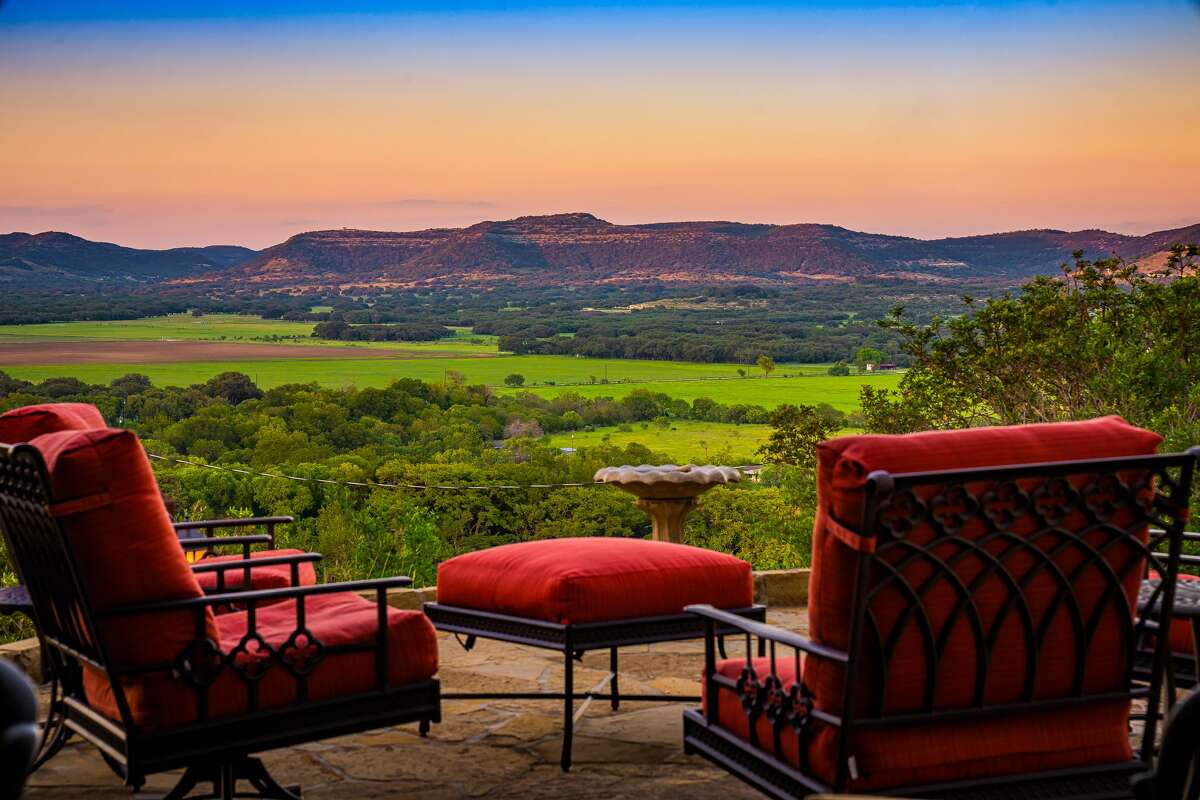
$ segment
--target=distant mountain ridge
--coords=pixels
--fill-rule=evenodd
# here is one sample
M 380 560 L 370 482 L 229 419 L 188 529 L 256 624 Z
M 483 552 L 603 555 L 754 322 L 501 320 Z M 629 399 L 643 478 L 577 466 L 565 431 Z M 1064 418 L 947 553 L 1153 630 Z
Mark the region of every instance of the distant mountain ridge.
M 35 234 L 17 232 L 0 235 L 0 283 L 40 283 L 71 279 L 93 282 L 159 282 L 183 276 L 205 274 L 230 267 L 255 255 L 256 251 L 241 246 L 221 245 L 153 250 L 129 248 L 114 244 L 91 241 L 68 233 L 50 232 Z
M 1039 273 L 1055 273 L 1074 250 L 1083 249 L 1091 258 L 1116 254 L 1133 261 L 1159 253 L 1177 241 L 1200 241 L 1200 225 L 1136 237 L 1096 230 L 1073 232 L 1038 230 L 933 240 L 857 232 L 829 224 L 774 225 L 725 222 L 692 222 L 616 225 L 584 212 L 479 223 L 466 228 L 395 232 L 342 229 L 299 234 L 222 273 L 189 280 L 215 282 L 230 279 L 266 287 L 396 287 L 465 286 L 503 283 L 519 285 L 576 285 L 654 282 L 709 284 L 741 282 L 783 284 L 824 281 L 847 282 L 877 277 L 939 282 L 969 278 L 1023 279 Z
M 583 212 L 482 222 L 465 228 L 395 232 L 346 229 L 305 232 L 259 252 L 231 246 L 150 251 L 92 242 L 62 233 L 0 235 L 0 280 L 59 274 L 80 276 L 89 280 L 158 282 L 218 289 L 225 284 L 266 289 L 406 288 L 505 285 L 523 286 L 658 283 L 691 284 L 751 283 L 778 285 L 888 278 L 934 283 L 976 278 L 1017 281 L 1038 274 L 1053 274 L 1075 249 L 1091 258 L 1118 255 L 1130 261 L 1154 261 L 1174 242 L 1200 242 L 1200 224 L 1133 237 L 1099 230 L 1076 231 L 1034 230 L 931 240 L 858 232 L 828 224 L 775 225 L 728 222 L 687 222 L 617 225 Z

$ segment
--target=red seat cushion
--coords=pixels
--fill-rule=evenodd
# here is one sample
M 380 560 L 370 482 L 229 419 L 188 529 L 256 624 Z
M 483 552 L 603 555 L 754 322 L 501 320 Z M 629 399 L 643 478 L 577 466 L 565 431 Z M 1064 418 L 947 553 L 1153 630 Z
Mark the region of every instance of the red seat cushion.
M 307 698 L 314 701 L 376 690 L 375 652 L 329 654 L 330 647 L 374 643 L 377 633 L 377 605 L 352 593 L 313 595 L 305 599 L 306 627 L 326 651 L 308 676 Z M 279 661 L 279 653 L 296 628 L 296 601 L 286 601 L 256 609 L 256 631 L 275 653 L 274 660 L 242 652 L 239 645 L 249 628 L 245 610 L 218 616 L 219 648 L 227 658 L 235 658 L 244 666 L 257 659 L 262 665 L 268 663 L 258 683 L 258 710 L 289 706 L 297 701 L 297 681 Z M 432 677 L 438 670 L 437 640 L 433 626 L 422 613 L 388 608 L 388 683 L 393 687 Z M 197 721 L 196 694 L 190 684 L 163 671 L 123 682 L 134 722 L 148 730 L 161 730 Z M 209 688 L 208 719 L 234 716 L 250 712 L 247 684 L 226 664 Z M 104 675 L 86 669 L 84 686 L 90 705 L 113 719 L 119 719 L 112 689 Z
M 896 726 L 886 732 L 872 731 L 856 738 L 852 753 L 862 778 L 853 784 L 863 789 L 982 777 L 1002 773 L 1031 773 L 1049 769 L 1116 761 L 1127 758 L 1126 751 L 1094 734 L 1094 730 L 1125 732 L 1128 713 L 1126 703 L 1102 703 L 1079 708 L 1041 712 L 1021 717 L 1020 734 L 1016 736 L 1011 718 L 999 717 L 943 723 Z M 802 763 L 798 737 L 786 726 L 776 753 L 773 729 L 765 714 L 759 714 L 755 723 L 758 746 L 791 765 L 810 773 L 826 775 L 833 769 L 829 753 L 837 744 L 831 728 L 820 729 L 805 754 L 808 763 Z M 724 686 L 719 689 L 719 724 L 743 739 L 750 739 L 750 723 L 737 692 Z M 787 692 L 795 685 L 795 665 L 790 656 L 777 659 L 776 673 Z M 718 662 L 717 673 L 737 681 L 747 664 L 744 658 Z M 760 682 L 770 674 L 770 660 L 752 659 L 753 667 Z M 704 707 L 709 702 L 705 685 Z
M 51 510 L 67 533 L 80 578 L 94 615 L 122 607 L 204 596 L 190 569 L 162 501 L 150 464 L 135 434 L 108 428 L 82 431 L 63 431 L 36 437 L 30 444 L 41 451 L 49 473 L 54 502 Z M 110 662 L 119 668 L 173 660 L 198 631 L 190 611 L 103 618 L 96 622 Z M 211 636 L 217 631 L 211 612 L 201 618 Z
M 814 533 L 813 570 L 810 587 L 810 634 L 815 641 L 844 651 L 848 646 L 855 571 L 860 552 L 870 550 L 875 541 L 860 537 L 868 475 L 876 469 L 899 473 L 1152 454 L 1162 438 L 1113 416 L 1084 422 L 931 432 L 897 436 L 852 436 L 824 442 L 818 448 L 818 516 Z M 1077 766 L 1080 758 L 1115 762 L 1130 758 L 1126 703 L 1108 703 L 1059 712 L 1054 721 L 1024 715 L 922 725 L 919 748 L 911 747 L 902 731 L 876 727 L 859 729 L 851 745 L 861 777 L 850 788 L 865 789 L 980 776 L 992 773 Z M 938 710 L 972 706 L 978 666 L 982 666 L 985 703 L 1018 702 L 1023 689 L 1027 653 L 1020 615 L 1012 611 L 999 622 L 988 662 L 977 666 L 975 639 L 967 612 L 957 616 L 942 645 L 942 656 L 936 664 L 928 663 L 919 627 L 905 612 L 913 606 L 910 596 L 880 568 L 870 578 L 874 594 L 858 680 L 858 714 L 879 707 L 891 714 L 922 709 L 927 676 L 934 671 L 933 707 Z M 1135 548 L 1117 545 L 1104 554 L 1111 567 L 1126 569 L 1119 585 L 1125 597 L 1104 596 L 1105 582 L 1097 568 L 1086 571 L 1073 588 L 1085 619 L 1097 609 L 1099 623 L 1084 661 L 1083 689 L 1089 693 L 1125 690 L 1126 651 L 1121 632 L 1128 627 L 1127 609 L 1134 608 L 1143 565 Z M 1013 576 L 1032 575 L 1023 590 L 1035 623 L 1058 608 L 1037 659 L 1036 699 L 1060 697 L 1068 694 L 1075 666 L 1075 636 L 1063 605 L 1050 605 L 1058 589 L 1049 570 L 1032 570 L 1038 559 L 1022 550 L 1006 564 Z M 823 710 L 840 716 L 845 669 L 831 660 L 812 658 L 805 663 L 805 680 Z M 955 581 L 941 574 L 923 600 L 936 639 L 949 622 L 949 610 L 958 603 Z M 983 626 L 990 630 L 1010 594 L 1009 586 L 994 573 L 975 588 L 972 596 Z M 812 738 L 811 767 L 822 780 L 833 780 L 837 741 L 832 728 L 822 726 Z M 986 559 L 973 555 L 959 560 L 953 570 L 965 586 L 982 573 Z M 928 560 L 918 559 L 899 569 L 909 584 L 918 586 L 934 572 Z M 920 547 L 937 535 L 933 526 L 920 517 L 904 539 Z M 1072 546 L 1051 557 L 1066 575 L 1082 562 L 1078 549 Z M 973 542 L 987 531 L 972 509 L 959 537 Z M 1028 536 L 1038 526 L 1026 511 L 1008 529 L 1018 537 Z M 901 631 L 891 661 L 884 667 L 877 642 L 887 641 L 895 630 Z M 1079 531 L 1085 523 L 1082 512 L 1072 511 L 1059 527 Z M 919 766 L 940 753 L 951 754 L 938 769 Z M 882 669 L 888 674 L 882 698 L 875 691 Z M 946 559 L 959 551 L 948 543 L 937 554 Z M 993 539 L 986 551 L 995 556 L 1004 541 Z M 1026 755 L 997 760 L 997 752 Z M 1089 537 L 1104 538 L 1105 530 L 1090 530 Z M 1052 540 L 1042 537 L 1041 546 L 1047 550 Z
M 228 591 L 248 588 L 258 590 L 278 588 L 286 588 L 292 586 L 292 566 L 288 564 L 251 567 L 249 587 L 245 584 L 245 571 L 241 569 L 224 570 L 224 589 Z M 308 586 L 317 583 L 313 562 L 304 562 L 297 565 L 300 586 Z M 294 549 L 281 549 L 253 552 L 249 555 L 251 560 L 292 555 L 301 555 L 305 551 Z M 196 577 L 202 589 L 206 591 L 216 590 L 218 583 L 216 572 L 196 572 Z M 221 563 L 230 563 L 243 561 L 242 556 L 238 555 L 210 556 L 198 561 L 195 566 Z
M 84 403 L 48 403 L 17 408 L 0 415 L 0 442 L 13 444 L 30 442 L 36 437 L 54 432 L 87 430 L 107 427 L 103 417 L 95 406 Z
M 677 614 L 688 604 L 710 604 L 719 608 L 743 608 L 754 602 L 750 565 L 730 555 L 679 544 L 608 537 L 583 537 L 518 543 L 460 555 L 438 565 L 438 603 L 566 624 L 573 624 Z

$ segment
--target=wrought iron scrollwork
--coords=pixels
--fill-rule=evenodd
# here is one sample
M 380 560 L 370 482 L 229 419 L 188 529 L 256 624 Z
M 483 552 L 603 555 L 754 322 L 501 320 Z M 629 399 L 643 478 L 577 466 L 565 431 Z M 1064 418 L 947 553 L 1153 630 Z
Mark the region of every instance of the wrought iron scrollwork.
M 248 682 L 255 682 L 261 680 L 267 673 L 276 659 L 276 653 L 260 634 L 252 631 L 247 633 L 229 653 L 229 663 L 242 679 Z
M 744 713 L 754 721 L 762 711 L 766 694 L 766 687 L 760 682 L 756 670 L 748 663 L 742 670 L 737 680 L 736 689 Z
M 295 629 L 279 650 L 279 659 L 286 669 L 295 676 L 306 676 L 312 673 L 323 659 L 325 648 L 322 642 L 318 639 L 305 627 Z
M 888 530 L 894 538 L 904 538 L 927 514 L 925 503 L 914 493 L 910 491 L 901 491 L 893 494 L 879 507 L 877 518 L 879 524 Z

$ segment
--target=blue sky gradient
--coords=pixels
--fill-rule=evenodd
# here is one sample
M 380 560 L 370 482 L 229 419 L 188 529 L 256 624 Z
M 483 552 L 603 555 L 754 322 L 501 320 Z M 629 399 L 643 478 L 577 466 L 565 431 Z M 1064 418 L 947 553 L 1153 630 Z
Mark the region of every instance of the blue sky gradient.
M 465 0 L 446 2 L 89 2 L 9 0 L 0 7 L 0 171 L 0 231 L 56 229 L 142 246 L 237 242 L 263 247 L 305 228 L 341 226 L 390 229 L 463 224 L 530 213 L 590 211 L 617 222 L 693 219 L 831 223 L 886 233 L 941 236 L 1035 227 L 1104 228 L 1136 233 L 1200 221 L 1200 102 L 1200 5 L 1190 0 L 996 0 L 969 2 L 923 0 L 664 2 Z

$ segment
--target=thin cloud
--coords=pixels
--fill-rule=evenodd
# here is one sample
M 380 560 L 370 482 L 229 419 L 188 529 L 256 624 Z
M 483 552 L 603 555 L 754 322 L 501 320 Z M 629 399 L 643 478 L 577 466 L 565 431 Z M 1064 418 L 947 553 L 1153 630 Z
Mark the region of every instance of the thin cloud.
M 497 203 L 487 200 L 462 200 L 419 197 L 413 197 L 389 200 L 369 201 L 349 204 L 354 207 L 407 208 L 495 208 Z
M 0 205 L 0 216 L 28 218 L 64 217 L 77 218 L 83 217 L 94 218 L 107 216 L 112 212 L 111 208 L 101 205 L 42 206 L 34 205 Z

